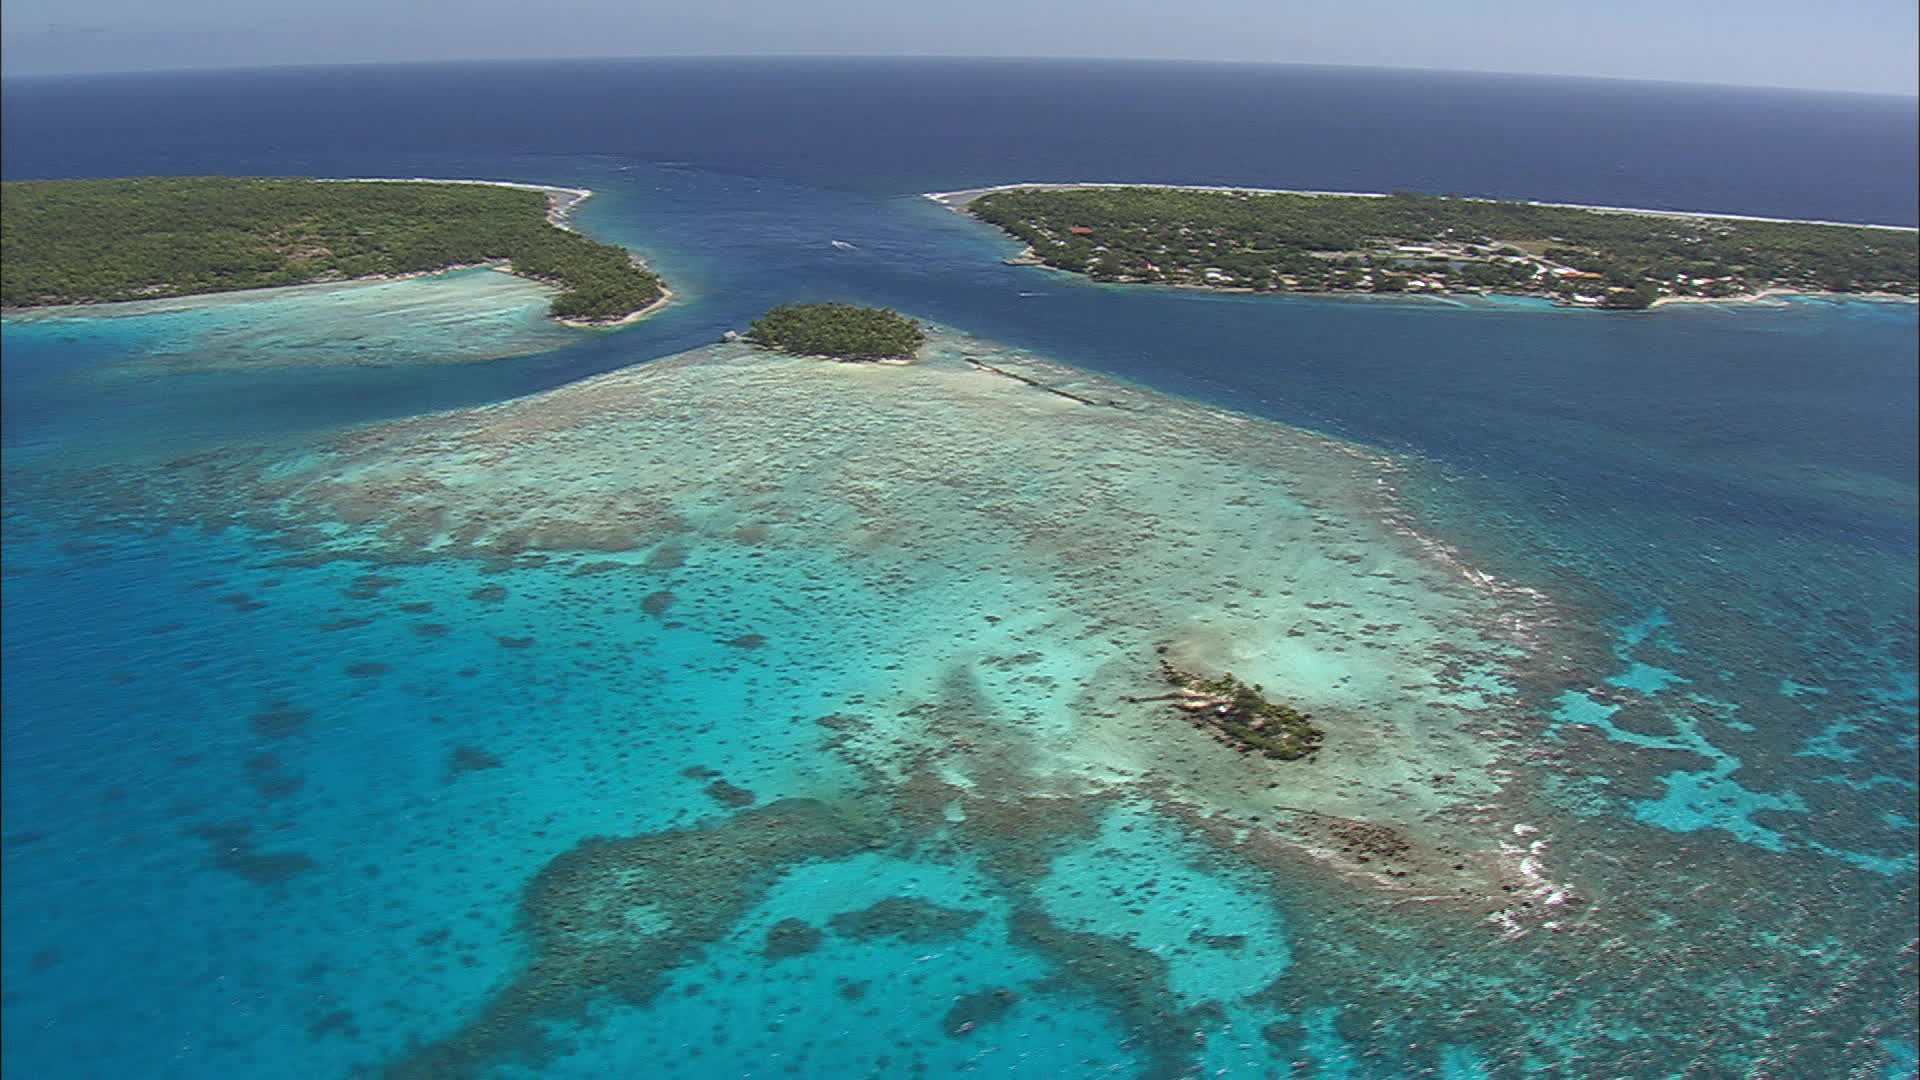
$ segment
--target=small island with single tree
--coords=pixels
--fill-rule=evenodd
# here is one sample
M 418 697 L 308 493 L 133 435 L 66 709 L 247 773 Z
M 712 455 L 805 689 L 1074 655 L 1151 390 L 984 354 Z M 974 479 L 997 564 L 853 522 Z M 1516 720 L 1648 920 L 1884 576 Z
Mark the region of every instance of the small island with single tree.
M 339 181 L 298 178 L 149 177 L 145 178 L 11 181 L 0 187 L 0 303 L 9 309 L 164 298 L 303 284 L 419 274 L 488 263 L 560 289 L 548 311 L 554 318 L 578 325 L 606 325 L 627 320 L 665 300 L 662 282 L 619 246 L 593 240 L 566 226 L 564 210 L 590 193 L 486 181 Z
M 925 331 L 917 321 L 889 309 L 838 303 L 793 303 L 775 307 L 756 320 L 742 337 L 752 344 L 796 355 L 817 356 L 849 361 L 907 360 L 926 340 Z
M 1920 246 L 1914 229 L 1564 206 L 1399 192 L 1388 195 L 1287 192 L 1114 185 L 1021 185 L 930 196 L 1007 232 L 1028 246 L 1012 263 L 1043 265 L 1109 282 L 1161 284 L 1261 292 L 1489 293 L 1547 297 L 1572 306 L 1636 310 L 1673 298 L 1738 298 L 1773 292 L 1913 295 L 1920 290 Z

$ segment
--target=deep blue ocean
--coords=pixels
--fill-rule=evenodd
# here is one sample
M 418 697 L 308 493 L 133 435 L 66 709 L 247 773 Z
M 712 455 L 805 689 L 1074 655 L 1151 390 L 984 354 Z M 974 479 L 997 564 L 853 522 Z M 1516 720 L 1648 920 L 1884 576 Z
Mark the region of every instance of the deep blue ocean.
M 525 310 L 380 325 L 333 301 L 7 321 L 2 391 L 6 456 L 4 1067 L 18 1077 L 1223 1075 L 1227 1076 L 1910 1077 L 1915 1075 L 1916 307 L 1815 297 L 1613 314 L 1524 302 L 1279 298 L 1116 287 L 1001 263 L 1015 244 L 919 195 L 1011 181 L 1127 180 L 1358 191 L 1394 189 L 1913 226 L 1916 102 L 1856 95 L 1384 70 L 1104 62 L 725 59 L 401 66 L 8 80 L 0 113 L 5 178 L 204 174 L 487 178 L 593 188 L 576 224 L 643 254 L 676 290 L 676 303 L 637 326 L 439 363 L 467 341 L 523 341 Z M 1394 904 L 1307 858 L 1257 860 L 1140 786 L 1091 797 L 1040 784 L 997 802 L 980 780 L 917 825 L 873 760 L 820 736 L 812 717 L 876 701 L 915 653 L 865 645 L 877 631 L 937 651 L 943 612 L 990 601 L 1046 676 L 1071 683 L 1086 637 L 1042 626 L 1061 589 L 894 576 L 812 548 L 764 558 L 716 527 L 610 556 L 538 537 L 493 560 L 431 548 L 338 559 L 327 523 L 284 529 L 281 477 L 424 414 L 489 407 L 699 347 L 794 298 L 876 302 L 1126 386 L 1329 436 L 1374 461 L 1410 527 L 1481 575 L 1560 613 L 1498 708 L 1502 817 L 1553 839 L 1535 852 L 1589 909 L 1518 936 L 1445 904 Z

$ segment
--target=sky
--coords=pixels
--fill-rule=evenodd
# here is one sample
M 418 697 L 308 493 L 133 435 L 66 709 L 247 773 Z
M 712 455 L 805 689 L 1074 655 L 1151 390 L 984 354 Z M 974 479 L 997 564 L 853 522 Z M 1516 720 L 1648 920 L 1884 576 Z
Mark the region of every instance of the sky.
M 1912 0 L 1317 0 L 817 0 L 330 0 L 324 4 L 271 0 L 6 0 L 0 11 L 0 70 L 9 76 L 148 70 L 432 60 L 705 55 L 900 55 L 1088 57 L 1275 62 L 1537 73 L 1916 95 L 1920 17 Z

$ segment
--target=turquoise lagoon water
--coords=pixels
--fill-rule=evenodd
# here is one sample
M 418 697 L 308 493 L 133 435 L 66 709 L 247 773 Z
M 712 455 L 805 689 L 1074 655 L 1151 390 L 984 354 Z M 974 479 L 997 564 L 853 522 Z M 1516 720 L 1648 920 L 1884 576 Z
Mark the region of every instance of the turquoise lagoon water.
M 311 297 L 265 300 L 238 325 L 218 308 L 7 323 L 6 1062 L 43 1076 L 1163 1075 L 1911 1076 L 1914 792 L 1912 306 L 1801 301 L 1613 316 L 1519 304 L 1280 300 L 1110 288 L 998 263 L 1005 241 L 922 200 L 604 157 L 510 164 L 453 158 L 388 169 L 592 186 L 582 225 L 647 253 L 684 299 L 652 320 L 613 334 L 518 338 L 540 298 L 437 293 L 447 281 L 394 282 L 354 319 L 395 312 L 360 357 L 316 353 Z M 885 302 L 952 327 L 916 367 L 834 367 L 703 346 L 769 303 L 800 296 Z M 1331 736 L 1315 764 L 1244 761 L 1148 702 L 1159 648 L 1307 703 Z M 1086 406 L 976 368 L 971 357 L 1109 405 Z M 1410 848 L 1382 855 L 1346 828 L 1384 822 Z

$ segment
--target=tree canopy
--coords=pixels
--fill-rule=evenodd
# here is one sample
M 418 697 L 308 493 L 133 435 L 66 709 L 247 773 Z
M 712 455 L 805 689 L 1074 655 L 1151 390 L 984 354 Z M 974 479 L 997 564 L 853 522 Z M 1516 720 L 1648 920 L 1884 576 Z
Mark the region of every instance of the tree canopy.
M 550 224 L 545 192 L 489 185 L 400 182 L 332 182 L 298 178 L 158 177 L 121 179 L 13 181 L 0 186 L 0 302 L 9 307 L 147 299 L 436 270 L 505 259 L 514 273 L 560 287 L 549 311 L 558 318 L 615 320 L 654 303 L 664 293 L 659 278 L 635 264 L 628 251 Z
M 754 344 L 794 354 L 827 356 L 847 360 L 873 360 L 910 357 L 925 341 L 925 332 L 918 322 L 892 310 L 839 303 L 793 303 L 775 307 L 756 320 L 744 336 Z
M 1913 230 L 1618 212 L 1397 192 L 1389 196 L 1327 196 L 1143 187 L 1090 187 L 1062 189 L 1020 188 L 990 192 L 972 201 L 967 210 L 1030 245 L 1034 261 L 1104 280 L 1178 283 L 1270 289 L 1397 291 L 1420 286 L 1511 292 L 1606 295 L 1608 306 L 1635 308 L 1664 295 L 1730 295 L 1773 286 L 1815 291 L 1914 293 L 1920 282 L 1920 250 Z

